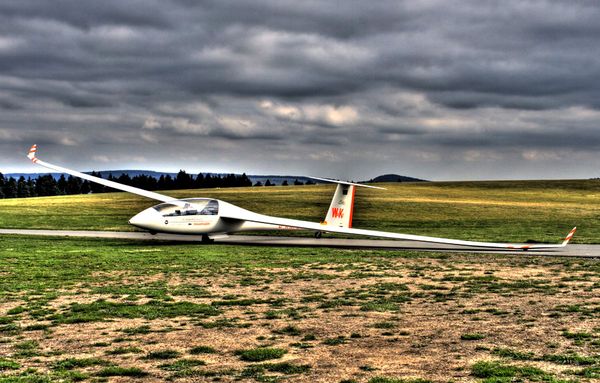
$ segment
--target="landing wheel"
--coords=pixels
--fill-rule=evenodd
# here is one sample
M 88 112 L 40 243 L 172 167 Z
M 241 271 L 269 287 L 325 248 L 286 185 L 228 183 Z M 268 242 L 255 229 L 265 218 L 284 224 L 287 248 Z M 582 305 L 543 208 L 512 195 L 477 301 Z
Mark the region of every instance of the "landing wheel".
M 153 236 L 157 234 L 157 232 L 155 231 L 149 231 L 149 234 L 153 235 Z
M 207 234 L 203 234 L 205 235 L 202 235 L 202 243 L 208 244 L 209 243 L 213 243 L 214 241 L 214 240 L 210 238 Z
M 316 231 L 318 232 L 315 232 L 314 236 L 316 239 L 320 239 L 322 236 L 322 232 L 320 231 Z

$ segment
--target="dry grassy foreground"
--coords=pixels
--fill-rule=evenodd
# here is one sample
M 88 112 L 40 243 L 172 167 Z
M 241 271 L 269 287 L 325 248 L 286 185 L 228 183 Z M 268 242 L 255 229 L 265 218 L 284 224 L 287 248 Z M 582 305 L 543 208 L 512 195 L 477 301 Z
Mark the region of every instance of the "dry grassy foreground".
M 1 287 L 0 328 L 0 382 L 89 381 L 200 382 L 204 381 L 367 382 L 391 382 L 425 380 L 437 382 L 597 381 L 600 377 L 600 264 L 594 260 L 538 258 L 533 256 L 499 256 L 318 249 L 290 249 L 138 243 L 121 241 L 26 239 L 0 236 Z

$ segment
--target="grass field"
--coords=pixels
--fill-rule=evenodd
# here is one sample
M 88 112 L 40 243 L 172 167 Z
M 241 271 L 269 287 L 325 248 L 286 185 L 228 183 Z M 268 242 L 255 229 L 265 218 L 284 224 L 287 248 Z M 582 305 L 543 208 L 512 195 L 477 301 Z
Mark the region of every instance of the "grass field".
M 574 226 L 579 227 L 573 243 L 600 243 L 600 180 L 581 181 L 512 181 L 498 182 L 385 184 L 387 190 L 358 189 L 354 219 L 354 227 L 474 240 L 523 242 L 527 241 L 558 242 Z M 153 205 L 154 201 L 124 193 L 94 195 L 0 200 L 0 228 L 50 228 L 104 230 L 136 230 L 127 224 L 128 219 L 141 210 Z M 166 194 L 176 197 L 212 197 L 221 199 L 260 213 L 317 221 L 324 219 L 334 188 L 331 184 L 315 186 L 168 191 Z
M 119 240 L 53 238 L 0 235 L 0 382 L 165 382 L 305 382 L 414 383 L 437 382 L 599 382 L 600 376 L 600 263 L 592 259 L 569 259 L 502 255 L 446 254 L 390 251 L 292 248 L 155 243 Z M 557 240 L 572 224 L 581 227 L 579 242 L 598 242 L 600 228 L 595 220 L 597 182 L 561 182 L 389 185 L 388 191 L 359 190 L 355 226 L 486 240 Z M 0 201 L 0 227 L 130 230 L 126 219 L 153 203 L 123 194 Z M 333 188 L 329 186 L 173 192 L 173 196 L 211 195 L 259 212 L 316 220 L 323 217 Z
M 151 244 L 132 241 L 41 238 L 0 235 L 0 382 L 93 381 L 132 381 L 365 382 L 538 381 L 551 382 L 600 380 L 600 264 L 591 260 L 557 259 L 548 258 L 327 249 L 240 247 L 211 245 Z

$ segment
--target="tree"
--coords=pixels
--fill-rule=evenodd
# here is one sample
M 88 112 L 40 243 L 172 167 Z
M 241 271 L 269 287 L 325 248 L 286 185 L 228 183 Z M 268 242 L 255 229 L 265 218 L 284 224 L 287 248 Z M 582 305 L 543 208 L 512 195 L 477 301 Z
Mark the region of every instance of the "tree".
M 262 182 L 261 181 L 257 181 L 254 185 L 255 186 L 260 186 L 258 187 L 263 186 Z
M 89 182 L 86 180 L 84 180 L 81 185 L 81 191 L 80 189 L 81 194 L 88 194 L 92 191 L 91 190 L 90 182 Z
M 194 181 L 194 188 L 204 188 L 205 186 L 205 179 L 203 174 L 201 173 L 199 173 L 196 177 Z
M 175 188 L 178 189 L 189 189 L 193 188 L 193 181 L 192 177 L 183 170 L 180 170 L 177 175 L 175 179 Z
M 5 198 L 4 189 L 5 184 L 5 180 L 4 176 L 0 171 L 0 198 Z
M 281 185 L 282 186 L 288 186 L 288 182 L 287 179 L 283 181 Z
M 147 190 L 156 190 L 157 188 L 157 181 L 155 177 L 150 176 L 142 174 L 139 174 L 131 179 L 131 185 L 135 187 L 141 188 Z
M 38 196 L 54 196 L 60 194 L 60 191 L 58 190 L 57 183 L 53 176 L 50 174 L 46 175 L 38 176 L 36 183 L 36 192 Z
M 267 179 L 265 183 L 265 186 L 274 186 L 274 184 L 269 181 L 271 180 Z
M 57 182 L 57 187 L 59 191 L 59 194 L 68 194 L 66 193 L 67 187 L 67 181 L 64 174 L 61 174 L 61 175 L 58 181 Z
M 174 182 L 171 176 L 167 174 L 166 176 L 162 174 L 158 181 L 157 185 L 158 189 L 163 190 L 169 190 L 174 188 Z
M 216 186 L 216 182 L 214 178 L 215 177 L 212 177 L 210 173 L 207 173 L 204 179 L 205 187 L 206 188 L 213 188 Z
M 17 197 L 19 198 L 23 198 L 30 197 L 30 191 L 27 182 L 23 176 L 21 176 L 17 182 Z
M 102 185 L 95 182 L 93 182 L 89 184 L 91 192 L 94 193 L 102 193 L 105 191 L 105 187 Z M 98 173 L 94 171 L 92 171 L 90 175 L 95 177 L 102 178 L 102 177 L 101 173 Z
M 6 182 L 5 180 L 4 190 L 5 198 L 15 198 L 17 195 L 17 184 L 16 180 L 12 177 L 10 177 Z
M 125 173 L 121 173 L 121 175 L 117 178 L 112 177 L 112 174 L 109 175 L 109 178 L 119 183 L 127 185 L 131 185 L 132 183 L 131 177 L 127 174 Z
M 28 177 L 27 181 L 27 185 L 29 189 L 30 196 L 32 197 L 36 197 L 37 195 L 35 188 L 36 181 Z
M 74 177 L 70 175 L 67 180 L 67 183 L 65 193 L 69 195 L 79 194 L 83 191 L 81 191 L 82 181 L 78 178 Z
M 239 186 L 243 187 L 252 186 L 252 182 L 246 174 L 247 173 L 243 173 L 240 177 L 240 181 L 238 186 Z
M 293 184 L 296 186 L 300 186 L 305 184 L 297 179 L 295 179 Z

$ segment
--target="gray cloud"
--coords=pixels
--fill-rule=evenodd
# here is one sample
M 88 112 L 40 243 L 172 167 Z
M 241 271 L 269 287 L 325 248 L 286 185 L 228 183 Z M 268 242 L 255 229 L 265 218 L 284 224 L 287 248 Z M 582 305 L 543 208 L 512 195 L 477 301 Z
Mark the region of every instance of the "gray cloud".
M 107 1 L 92 3 L 69 0 L 46 2 L 21 0 L 0 2 L 0 171 L 34 169 L 20 159 L 30 143 L 37 142 L 50 159 L 83 169 L 118 167 L 227 171 L 305 173 L 359 179 L 390 171 L 437 179 L 598 176 L 596 154 L 600 143 L 600 42 L 600 6 L 594 1 L 419 1 L 344 2 L 259 0 L 251 2 L 217 1 Z

